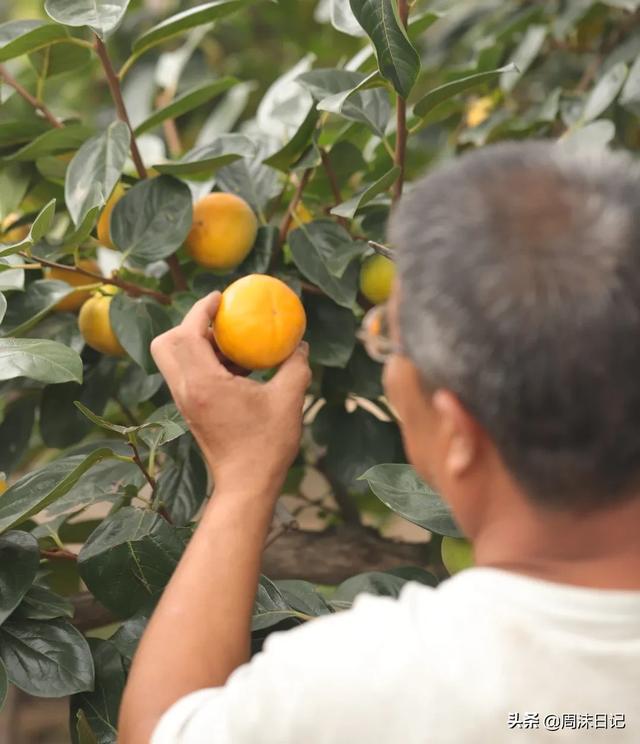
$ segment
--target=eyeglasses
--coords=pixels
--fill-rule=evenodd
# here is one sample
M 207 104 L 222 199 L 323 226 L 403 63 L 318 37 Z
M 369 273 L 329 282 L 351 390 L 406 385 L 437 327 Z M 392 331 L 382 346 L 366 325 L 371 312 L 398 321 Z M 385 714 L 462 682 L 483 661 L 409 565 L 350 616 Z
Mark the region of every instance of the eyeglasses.
M 401 347 L 391 339 L 388 311 L 388 306 L 384 304 L 379 304 L 370 309 L 364 316 L 361 326 L 356 335 L 363 344 L 369 356 L 376 362 L 385 363 L 391 355 L 403 353 Z

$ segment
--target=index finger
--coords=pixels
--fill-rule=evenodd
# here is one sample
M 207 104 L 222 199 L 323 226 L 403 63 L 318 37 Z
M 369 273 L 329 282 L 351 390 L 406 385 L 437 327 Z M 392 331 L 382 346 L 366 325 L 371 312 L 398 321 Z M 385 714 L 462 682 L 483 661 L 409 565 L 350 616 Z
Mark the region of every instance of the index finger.
M 215 291 L 196 302 L 187 313 L 181 323 L 182 329 L 196 334 L 203 337 L 208 337 L 208 330 L 220 304 L 221 294 L 219 291 Z

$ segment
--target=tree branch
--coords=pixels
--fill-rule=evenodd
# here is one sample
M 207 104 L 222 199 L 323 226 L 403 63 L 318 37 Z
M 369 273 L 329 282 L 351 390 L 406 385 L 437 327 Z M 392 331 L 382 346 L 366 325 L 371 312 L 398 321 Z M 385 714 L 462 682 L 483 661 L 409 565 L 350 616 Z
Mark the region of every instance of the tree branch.
M 262 570 L 270 579 L 303 579 L 318 584 L 335 585 L 356 574 L 372 571 L 383 571 L 409 565 L 430 568 L 430 544 L 426 542 L 418 543 L 407 543 L 383 538 L 372 528 L 341 525 L 321 531 L 290 530 L 279 536 L 263 553 Z M 83 593 L 72 598 L 75 609 L 73 624 L 79 629 L 84 631 L 109 624 L 116 619 L 90 593 Z
M 163 293 L 142 287 L 133 283 L 121 279 L 116 276 L 109 277 L 105 277 L 97 273 L 78 266 L 72 266 L 59 263 L 34 255 L 30 256 L 23 252 L 19 252 L 19 255 L 27 259 L 36 261 L 44 266 L 65 270 L 80 274 L 94 279 L 104 284 L 111 284 L 122 289 L 128 294 L 134 297 L 139 297 L 144 295 L 152 297 L 162 304 L 166 305 L 171 304 L 171 297 Z
M 19 83 L 8 71 L 5 66 L 0 64 L 0 77 L 34 108 L 41 112 L 51 125 L 57 128 L 62 128 L 63 124 L 50 110 L 44 103 L 36 98 Z
M 131 448 L 133 452 L 133 459 L 135 463 L 141 471 L 153 491 L 155 490 L 157 484 L 156 480 L 152 477 L 146 468 L 140 456 L 139 451 L 134 441 L 129 441 L 128 443 Z
M 396 141 L 394 157 L 394 164 L 400 168 L 398 177 L 394 185 L 393 194 L 393 200 L 394 204 L 402 196 L 404 181 L 407 138 L 406 109 L 406 100 L 397 93 L 396 106 Z M 398 0 L 398 8 L 400 20 L 404 27 L 407 28 L 410 7 L 409 6 L 409 0 Z
M 116 107 L 118 118 L 128 126 L 131 134 L 131 139 L 130 146 L 132 158 L 139 176 L 142 179 L 147 178 L 147 172 L 141 157 L 136 140 L 124 102 L 119 79 L 114 69 L 106 47 L 101 38 L 96 34 L 94 43 L 96 51 L 106 75 L 108 85 L 114 102 Z
M 391 260 L 395 260 L 395 256 L 393 250 L 375 241 L 368 240 L 368 245 L 377 253 Z

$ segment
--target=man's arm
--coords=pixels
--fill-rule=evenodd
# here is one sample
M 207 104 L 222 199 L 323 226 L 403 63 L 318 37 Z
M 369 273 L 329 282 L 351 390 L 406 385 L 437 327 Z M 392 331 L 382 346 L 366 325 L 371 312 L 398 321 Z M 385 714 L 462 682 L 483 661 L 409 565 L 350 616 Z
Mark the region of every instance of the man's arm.
M 179 408 L 199 443 L 215 480 L 215 492 L 142 638 L 131 669 L 120 712 L 119 733 L 120 744 L 147 744 L 160 717 L 176 701 L 194 690 L 223 685 L 233 670 L 249 659 L 251 614 L 260 570 L 260 558 L 273 510 L 288 468 L 299 447 L 304 393 L 310 380 L 306 345 L 301 346 L 266 385 L 231 375 L 217 359 L 210 338 L 210 323 L 220 301 L 218 292 L 196 303 L 181 325 L 154 340 L 151 350 Z

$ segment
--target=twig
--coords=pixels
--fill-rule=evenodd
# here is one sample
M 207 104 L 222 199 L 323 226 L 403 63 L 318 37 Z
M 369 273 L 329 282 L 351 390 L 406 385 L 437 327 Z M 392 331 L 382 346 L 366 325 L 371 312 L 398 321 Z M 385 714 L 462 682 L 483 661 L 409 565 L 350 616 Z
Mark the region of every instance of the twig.
M 70 561 L 77 561 L 77 554 L 65 549 L 54 549 L 50 550 L 40 550 L 40 557 L 45 558 L 52 560 L 58 559 Z
M 393 201 L 394 203 L 401 197 L 404 183 L 407 136 L 406 111 L 406 100 L 398 93 L 396 101 L 396 143 L 394 157 L 394 164 L 400 168 L 398 177 L 394 185 L 393 194 Z M 410 7 L 409 0 L 398 0 L 398 5 L 399 17 L 402 24 L 407 28 Z
M 131 448 L 133 452 L 133 459 L 135 463 L 141 471 L 153 491 L 155 490 L 157 483 L 155 479 L 150 474 L 141 459 L 138 448 L 134 442 L 130 440 L 128 443 Z
M 145 288 L 133 283 L 121 279 L 116 276 L 106 277 L 87 269 L 77 266 L 72 266 L 58 263 L 35 255 L 29 256 L 23 252 L 18 253 L 24 258 L 36 261 L 45 266 L 69 271 L 93 278 L 105 284 L 111 284 L 122 289 L 128 294 L 134 297 L 138 297 L 144 295 L 152 297 L 162 304 L 166 305 L 171 304 L 171 297 L 161 292 Z
M 393 261 L 395 258 L 394 251 L 391 249 L 375 241 L 369 240 L 368 245 L 377 253 Z
M 315 285 L 305 281 L 301 281 L 300 285 L 302 290 L 310 294 L 321 295 L 325 294 L 323 290 Z
M 19 83 L 8 71 L 5 66 L 0 64 L 0 77 L 4 79 L 7 84 L 11 87 L 25 100 L 33 107 L 41 112 L 51 125 L 57 128 L 62 128 L 63 124 L 50 110 L 44 103 L 36 98 Z
M 299 182 L 289 205 L 281 223 L 279 231 L 279 245 L 282 246 L 286 240 L 287 234 L 293 220 L 293 215 L 300 201 L 314 169 L 309 167 L 304 172 Z
M 170 154 L 174 157 L 178 157 L 181 153 L 183 148 L 180 136 L 174 118 L 163 121 L 163 128 Z M 156 104 L 158 108 L 162 108 L 170 104 L 175 94 L 175 90 L 171 87 L 163 90 L 158 96 L 156 100 Z
M 95 39 L 95 48 L 104 69 L 119 119 L 126 123 L 131 133 L 131 140 L 130 145 L 132 158 L 140 179 L 146 179 L 148 174 L 142 160 L 122 95 L 120 80 L 114 69 L 106 47 L 101 39 L 96 34 Z M 170 270 L 175 288 L 180 291 L 188 289 L 187 283 L 177 258 L 173 255 L 166 259 Z
M 132 158 L 139 176 L 142 179 L 147 178 L 147 172 L 141 157 L 126 108 L 124 103 L 119 79 L 114 69 L 106 47 L 101 38 L 96 34 L 94 43 L 96 51 L 105 72 L 110 91 L 116 107 L 118 118 L 126 124 L 130 130 L 131 134 L 130 146 Z

